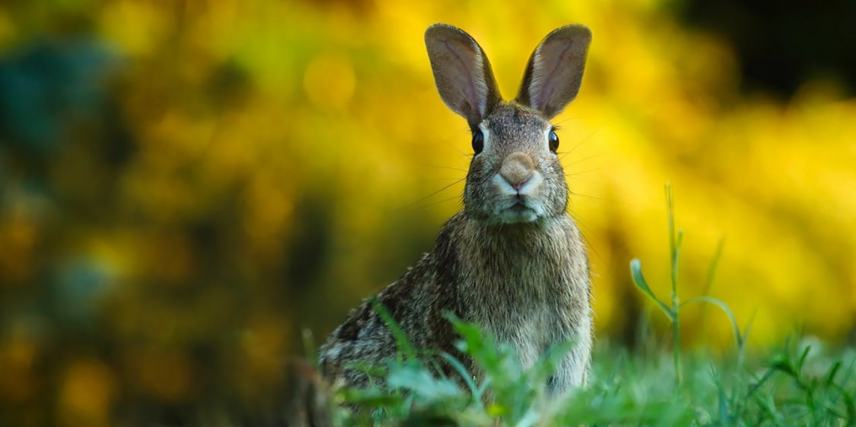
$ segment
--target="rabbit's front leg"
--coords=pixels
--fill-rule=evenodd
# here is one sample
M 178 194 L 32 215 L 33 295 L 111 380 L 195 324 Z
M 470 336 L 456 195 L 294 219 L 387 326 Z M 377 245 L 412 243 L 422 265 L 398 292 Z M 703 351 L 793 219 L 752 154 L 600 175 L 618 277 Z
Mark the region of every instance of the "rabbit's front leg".
M 557 370 L 548 380 L 547 388 L 549 393 L 554 396 L 561 395 L 570 390 L 584 386 L 586 383 L 589 372 L 591 356 L 592 336 L 590 326 L 586 325 L 587 326 L 579 328 L 578 333 L 572 337 L 564 338 L 571 341 L 573 346 L 559 364 Z

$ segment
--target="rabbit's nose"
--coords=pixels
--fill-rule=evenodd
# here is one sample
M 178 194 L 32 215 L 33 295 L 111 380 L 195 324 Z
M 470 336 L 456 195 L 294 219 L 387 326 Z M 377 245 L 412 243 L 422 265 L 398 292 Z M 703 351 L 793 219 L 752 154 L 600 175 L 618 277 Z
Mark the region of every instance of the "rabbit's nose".
M 515 190 L 519 190 L 533 175 L 534 167 L 534 162 L 530 156 L 521 152 L 516 152 L 507 156 L 504 160 L 499 172 L 503 179 L 511 185 Z

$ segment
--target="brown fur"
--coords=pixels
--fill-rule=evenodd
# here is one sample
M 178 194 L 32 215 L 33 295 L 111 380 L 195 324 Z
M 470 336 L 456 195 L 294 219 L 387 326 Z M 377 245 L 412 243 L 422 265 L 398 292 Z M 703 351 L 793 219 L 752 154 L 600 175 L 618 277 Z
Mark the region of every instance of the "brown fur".
M 592 340 L 592 321 L 589 274 L 585 250 L 576 224 L 566 212 L 569 192 L 558 156 L 548 148 L 549 114 L 518 102 L 492 102 L 499 97 L 489 69 L 471 71 L 459 63 L 489 65 L 477 43 L 460 30 L 446 26 L 434 26 L 426 36 L 438 86 L 446 102 L 467 118 L 475 117 L 474 131 L 484 134 L 484 149 L 471 160 L 464 195 L 465 209 L 451 218 L 444 226 L 433 248 L 400 278 L 378 294 L 376 299 L 388 310 L 416 348 L 447 351 L 460 357 L 454 350 L 457 337 L 443 314 L 448 312 L 477 325 L 500 341 L 514 346 L 524 367 L 532 366 L 550 345 L 571 340 L 575 345 L 549 383 L 551 390 L 559 392 L 584 384 L 589 365 Z M 382 363 L 396 352 L 395 339 L 367 299 L 336 329 L 321 349 L 322 373 L 332 381 L 353 385 L 366 384 L 366 375 L 348 366 L 355 362 Z M 537 81 L 542 87 L 557 88 L 555 92 L 532 92 L 553 106 L 570 102 L 568 87 L 580 82 L 551 81 L 549 76 L 525 76 L 524 81 Z M 568 43 L 579 39 L 580 27 L 562 27 L 541 43 Z M 456 48 L 438 55 L 431 46 Z M 478 105 L 489 106 L 483 114 L 472 116 Z M 459 79 L 448 71 L 473 73 Z M 560 74 L 581 77 L 582 70 Z M 529 72 L 543 68 L 529 64 Z M 475 85 L 480 90 L 467 90 L 467 85 Z M 533 54 L 533 60 L 549 61 Z

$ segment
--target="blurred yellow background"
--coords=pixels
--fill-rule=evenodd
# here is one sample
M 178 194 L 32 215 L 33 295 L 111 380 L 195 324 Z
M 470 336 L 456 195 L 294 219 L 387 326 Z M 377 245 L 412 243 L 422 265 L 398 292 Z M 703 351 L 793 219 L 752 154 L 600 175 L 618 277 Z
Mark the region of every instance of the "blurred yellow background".
M 668 252 L 663 184 L 673 183 L 678 224 L 686 233 L 681 269 L 681 293 L 687 298 L 703 291 L 718 242 L 725 248 L 710 292 L 730 304 L 742 324 L 752 321 L 750 340 L 757 349 L 801 330 L 836 342 L 854 334 L 856 318 L 856 97 L 835 74 L 804 75 L 788 96 L 746 86 L 737 49 L 727 36 L 682 21 L 679 2 L 647 0 L 581 2 L 405 1 L 78 0 L 14 1 L 0 4 L 0 414 L 0 425 L 108 425 L 118 418 L 136 423 L 218 422 L 237 412 L 252 420 L 259 406 L 276 406 L 286 357 L 300 353 L 300 329 L 311 328 L 318 343 L 345 316 L 348 309 L 395 278 L 431 245 L 444 220 L 461 208 L 462 181 L 471 155 L 467 123 L 445 108 L 435 90 L 423 42 L 423 30 L 433 22 L 448 22 L 468 30 L 487 51 L 504 96 L 514 97 L 531 50 L 548 31 L 567 22 L 588 24 L 594 35 L 580 97 L 556 119 L 571 195 L 571 208 L 590 246 L 598 336 L 631 345 L 647 307 L 629 281 L 628 261 L 637 256 L 658 293 L 667 294 Z M 705 322 L 696 308 L 686 310 L 687 342 L 727 347 L 731 341 L 725 318 L 710 309 Z

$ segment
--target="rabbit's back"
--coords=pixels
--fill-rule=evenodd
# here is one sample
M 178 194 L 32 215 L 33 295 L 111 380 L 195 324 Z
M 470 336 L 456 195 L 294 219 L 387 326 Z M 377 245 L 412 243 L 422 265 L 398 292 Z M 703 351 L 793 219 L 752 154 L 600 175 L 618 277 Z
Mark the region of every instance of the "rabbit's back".
M 446 263 L 446 267 L 439 269 L 438 250 L 430 252 L 426 254 L 398 280 L 389 285 L 374 298 L 366 300 L 349 314 L 348 319 L 334 330 L 320 350 L 320 359 L 322 371 L 327 378 L 335 382 L 342 380 L 347 384 L 356 385 L 364 384 L 367 379 L 364 373 L 351 368 L 355 362 L 370 365 L 379 365 L 396 354 L 398 343 L 387 322 L 381 317 L 379 310 L 384 310 L 415 349 L 440 349 L 444 351 L 454 352 L 453 345 L 455 337 L 451 326 L 445 316 L 447 312 L 460 314 L 454 285 L 450 279 L 451 267 Z M 437 246 L 443 246 L 442 234 Z

